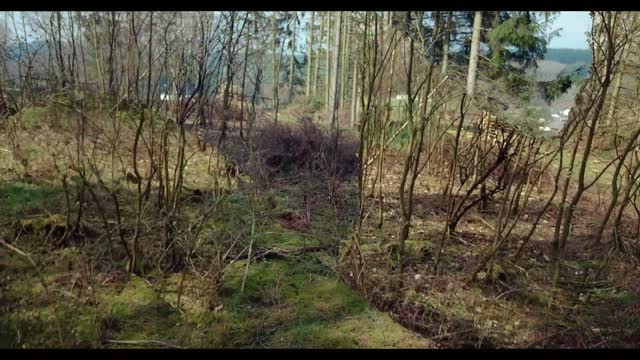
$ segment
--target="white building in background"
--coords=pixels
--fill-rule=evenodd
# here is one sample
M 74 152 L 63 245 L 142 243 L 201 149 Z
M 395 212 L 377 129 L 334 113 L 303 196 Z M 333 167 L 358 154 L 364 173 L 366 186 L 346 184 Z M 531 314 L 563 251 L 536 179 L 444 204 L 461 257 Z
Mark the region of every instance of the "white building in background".
M 181 101 L 189 98 L 189 96 L 181 96 L 179 97 L 174 94 L 170 94 L 162 93 L 160 95 L 160 99 L 163 101 L 174 101 L 179 100 Z
M 565 109 L 562 114 L 565 116 L 568 116 L 570 112 L 570 109 Z
M 554 118 L 560 118 L 560 115 L 556 114 L 555 114 L 550 115 Z

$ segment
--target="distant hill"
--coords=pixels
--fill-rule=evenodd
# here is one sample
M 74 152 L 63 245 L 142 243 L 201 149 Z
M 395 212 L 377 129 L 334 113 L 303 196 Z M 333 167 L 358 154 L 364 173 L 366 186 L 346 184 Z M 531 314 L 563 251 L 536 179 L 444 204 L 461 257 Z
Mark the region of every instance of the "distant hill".
M 544 56 L 544 60 L 558 62 L 564 64 L 583 64 L 590 65 L 592 62 L 592 53 L 590 49 L 579 49 L 557 48 L 549 48 Z
M 580 63 L 571 63 L 567 64 L 556 61 L 553 61 L 545 59 L 537 62 L 537 68 L 529 71 L 529 73 L 534 72 L 537 81 L 550 81 L 555 79 L 559 76 L 567 75 L 575 72 L 584 78 L 588 77 L 590 64 Z
M 567 65 L 556 61 L 551 61 L 546 59 L 544 60 L 538 60 L 536 69 L 531 69 L 530 72 L 534 72 L 536 77 L 536 81 L 550 81 L 556 79 L 559 74 L 563 72 Z
M 591 50 L 585 49 L 549 49 L 542 60 L 537 61 L 537 68 L 528 70 L 528 73 L 534 75 L 536 80 L 542 82 L 546 82 L 554 80 L 561 76 L 568 75 L 577 72 L 577 74 L 584 78 L 588 77 L 589 73 L 589 68 L 592 62 L 592 55 Z M 561 95 L 550 103 L 545 102 L 540 96 L 532 102 L 536 110 L 539 117 L 546 120 L 540 126 L 548 126 L 554 129 L 561 129 L 564 125 L 563 120 L 564 116 L 557 118 L 550 116 L 553 114 L 562 114 L 566 109 L 570 109 L 574 103 L 574 99 L 579 87 L 575 83 L 567 92 Z
M 43 54 L 47 55 L 48 48 L 46 42 L 42 41 L 33 41 L 28 43 L 29 51 L 32 56 L 35 53 Z M 9 61 L 10 60 L 17 61 L 22 55 L 23 49 L 17 44 L 13 44 L 8 46 L 7 51 Z
M 592 61 L 592 51 L 588 49 L 550 48 L 548 48 L 543 60 L 537 61 L 537 68 L 534 70 L 537 81 L 550 81 L 560 76 L 567 75 L 576 72 L 584 78 L 588 77 L 589 71 Z

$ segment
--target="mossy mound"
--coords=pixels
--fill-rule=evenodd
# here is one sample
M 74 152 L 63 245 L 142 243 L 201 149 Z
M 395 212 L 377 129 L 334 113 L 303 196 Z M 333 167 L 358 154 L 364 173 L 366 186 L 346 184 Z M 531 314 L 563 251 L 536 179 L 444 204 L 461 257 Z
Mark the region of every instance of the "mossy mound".
M 16 232 L 22 232 L 28 234 L 49 235 L 57 238 L 63 236 L 66 230 L 66 217 L 59 214 L 55 214 L 48 216 L 41 216 L 27 219 L 19 220 L 16 225 Z
M 54 268 L 56 272 L 65 273 L 63 272 L 78 270 L 86 263 L 86 260 L 81 252 L 78 248 L 74 247 L 69 247 L 58 250 L 55 255 L 54 262 Z
M 0 347 L 5 348 L 13 347 L 30 348 L 50 348 L 55 347 L 94 348 L 99 346 L 100 331 L 99 324 L 99 316 L 95 307 L 85 306 L 62 301 L 54 304 L 29 310 L 0 315 Z
M 180 313 L 166 302 L 159 295 L 147 281 L 139 277 L 132 275 L 128 283 L 121 293 L 114 296 L 112 292 L 102 292 L 99 296 L 102 316 L 101 320 L 103 331 L 108 334 L 111 339 L 145 339 L 166 340 L 173 343 L 179 337 L 181 318 Z
M 386 314 L 375 311 L 367 311 L 356 315 L 333 322 L 313 322 L 294 327 L 283 331 L 275 332 L 270 347 L 283 348 L 427 348 L 432 344 L 427 340 L 403 328 L 396 323 Z

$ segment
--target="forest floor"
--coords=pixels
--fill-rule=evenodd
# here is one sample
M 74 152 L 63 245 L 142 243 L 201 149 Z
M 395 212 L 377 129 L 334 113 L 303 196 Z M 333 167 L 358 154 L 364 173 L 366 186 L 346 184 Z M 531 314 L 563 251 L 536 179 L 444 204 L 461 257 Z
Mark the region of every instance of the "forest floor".
M 549 188 L 537 194 L 528 219 L 518 226 L 515 236 L 499 254 L 492 274 L 481 274 L 485 280 L 470 284 L 466 281 L 492 239 L 496 211 L 469 213 L 461 222 L 457 238 L 446 241 L 439 275 L 432 275 L 433 259 L 441 236 L 444 214 L 440 198 L 444 177 L 437 173 L 421 175 L 416 188 L 416 208 L 408 243 L 410 258 L 400 295 L 390 293 L 394 241 L 398 233 L 399 207 L 397 193 L 401 160 L 398 155 L 389 155 L 383 189 L 385 226 L 377 230 L 376 199 L 371 199 L 372 211 L 364 225 L 363 245 L 369 276 L 368 298 L 354 291 L 337 271 L 337 245 L 348 237 L 355 214 L 356 191 L 353 177 L 339 182 L 335 197 L 328 196 L 327 183 L 305 173 L 277 175 L 262 193 L 258 212 L 249 211 L 255 204 L 250 191 L 234 188 L 219 215 L 214 216 L 212 226 L 249 228 L 252 220 L 256 223 L 256 249 L 275 249 L 278 253 L 250 263 L 244 291 L 240 290 L 247 260 L 239 259 L 225 269 L 222 305 L 210 310 L 201 300 L 208 284 L 189 271 L 184 278 L 180 307 L 176 300 L 182 273 L 166 274 L 152 268 L 140 277 L 126 273 L 122 263 L 112 263 L 104 257 L 108 250 L 98 231 L 83 243 L 60 248 L 49 241 L 65 210 L 64 190 L 44 161 L 31 164 L 42 169 L 26 177 L 17 173 L 9 148 L 0 149 L 0 238 L 23 253 L 0 248 L 0 347 L 20 348 L 69 347 L 132 347 L 353 348 L 520 347 L 625 347 L 640 344 L 640 276 L 637 264 L 615 254 L 602 280 L 586 280 L 601 268 L 603 256 L 596 258 L 582 248 L 597 224 L 592 214 L 607 204 L 592 195 L 576 215 L 574 235 L 569 244 L 560 289 L 551 289 L 549 277 L 550 245 L 555 217 L 552 209 L 543 218 L 540 228 L 516 264 L 510 259 Z M 27 219 L 32 221 L 35 230 L 27 233 L 15 229 Z M 43 135 L 41 130 L 27 130 L 24 139 L 37 139 Z M 188 203 L 188 212 L 203 212 L 203 203 Z M 39 220 L 48 231 L 36 229 Z M 7 144 L 4 134 L 0 134 L 0 144 Z M 122 201 L 132 207 L 135 201 Z
M 302 189 L 300 184 L 280 178 L 261 198 L 266 203 L 257 214 L 256 249 L 275 249 L 289 255 L 269 257 L 253 262 L 250 266 L 244 291 L 240 289 L 247 261 L 240 259 L 226 268 L 224 278 L 223 303 L 212 311 L 202 301 L 208 284 L 192 273 L 185 275 L 180 307 L 177 306 L 177 290 L 182 273 L 168 274 L 152 269 L 140 277 L 124 272 L 124 262 L 114 263 L 106 257 L 108 250 L 103 235 L 88 236 L 83 243 L 60 248 L 53 245 L 54 229 L 64 223 L 65 194 L 48 161 L 32 162 L 30 176 L 19 175 L 19 165 L 12 161 L 10 149 L 3 147 L 0 151 L 0 238 L 20 252 L 0 247 L 0 348 L 125 348 L 129 347 L 244 348 L 424 348 L 433 346 L 433 342 L 399 325 L 386 313 L 368 304 L 367 300 L 339 279 L 335 271 L 336 252 L 321 251 L 296 253 L 296 250 L 320 245 L 324 248 L 334 240 L 336 219 L 331 205 L 322 194 L 324 189 L 315 189 L 311 220 L 302 227 L 292 221 L 292 215 L 302 212 L 303 194 L 311 186 L 323 186 L 315 182 Z M 236 191 L 227 197 L 222 215 L 214 217 L 213 225 L 249 228 L 251 201 L 250 192 Z M 23 139 L 40 139 L 47 128 L 26 128 Z M 25 142 L 23 146 L 36 158 L 47 156 L 42 149 Z M 187 205 L 189 212 L 203 212 L 202 205 L 194 202 Z M 88 217 L 88 227 L 99 229 L 99 220 Z M 122 201 L 125 213 L 136 201 Z M 25 219 L 35 226 L 22 232 Z M 9 144 L 3 132 L 0 143 Z M 327 241 L 326 232 L 333 234 Z M 237 219 L 232 225 L 228 219 Z
M 479 282 L 469 283 L 470 276 L 495 239 L 496 205 L 491 203 L 486 211 L 471 210 L 459 225 L 455 236 L 445 242 L 438 275 L 433 275 L 434 261 L 442 235 L 447 206 L 441 201 L 446 174 L 422 174 L 415 188 L 415 208 L 408 242 L 408 265 L 402 278 L 402 295 L 396 299 L 388 279 L 395 279 L 393 260 L 397 254 L 394 247 L 401 222 L 397 189 L 401 172 L 401 157 L 391 154 L 387 159 L 386 175 L 383 183 L 384 227 L 377 229 L 379 205 L 378 198 L 370 197 L 371 213 L 364 225 L 362 242 L 369 275 L 369 290 L 374 301 L 389 309 L 398 321 L 446 347 L 560 347 L 579 348 L 636 347 L 640 340 L 640 275 L 636 259 L 612 253 L 610 263 L 605 264 L 608 249 L 602 247 L 598 256 L 585 247 L 598 225 L 597 215 L 603 213 L 609 201 L 601 192 L 607 190 L 606 182 L 593 190 L 576 213 L 575 223 L 565 259 L 562 263 L 563 274 L 558 290 L 551 287 L 551 244 L 557 208 L 548 209 L 532 239 L 524 248 L 521 258 L 516 262 L 513 257 L 551 190 L 550 185 L 543 182 L 541 191 L 534 191 L 533 202 L 507 243 L 498 251 L 492 273 L 479 272 Z M 602 276 L 593 276 L 602 269 Z

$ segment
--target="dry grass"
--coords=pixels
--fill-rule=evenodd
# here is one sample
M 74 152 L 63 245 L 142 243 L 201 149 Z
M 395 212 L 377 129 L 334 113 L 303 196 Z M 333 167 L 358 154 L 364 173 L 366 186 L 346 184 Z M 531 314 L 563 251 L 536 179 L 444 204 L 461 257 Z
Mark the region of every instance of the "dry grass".
M 585 274 L 592 276 L 604 263 L 592 260 L 595 254 L 584 247 L 607 204 L 590 193 L 579 206 L 563 266 L 565 275 L 558 290 L 551 287 L 551 242 L 557 206 L 552 207 L 542 221 L 518 264 L 513 263 L 512 256 L 520 245 L 520 239 L 529 229 L 548 193 L 546 187 L 530 202 L 531 210 L 513 232 L 512 237 L 498 253 L 492 273 L 481 272 L 479 283 L 468 284 L 469 277 L 483 253 L 493 242 L 496 217 L 493 211 L 479 213 L 474 210 L 465 216 L 458 228 L 458 234 L 446 241 L 439 275 L 433 275 L 434 255 L 442 234 L 445 216 L 441 201 L 443 182 L 442 176 L 422 174 L 415 189 L 416 207 L 407 246 L 409 264 L 402 276 L 402 291 L 390 285 L 398 282 L 392 245 L 398 234 L 400 221 L 397 191 L 401 161 L 390 155 L 383 190 L 385 211 L 384 228 L 376 230 L 378 199 L 370 199 L 371 212 L 365 223 L 362 240 L 369 286 L 367 292 L 375 303 L 394 312 L 401 323 L 434 339 L 445 347 L 603 347 L 633 346 L 636 333 L 629 321 L 623 333 L 614 326 L 615 313 L 627 309 L 632 313 L 638 300 L 632 279 L 638 277 L 638 270 L 626 259 L 615 257 L 604 273 L 606 277 L 601 282 L 585 281 Z

